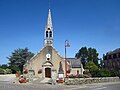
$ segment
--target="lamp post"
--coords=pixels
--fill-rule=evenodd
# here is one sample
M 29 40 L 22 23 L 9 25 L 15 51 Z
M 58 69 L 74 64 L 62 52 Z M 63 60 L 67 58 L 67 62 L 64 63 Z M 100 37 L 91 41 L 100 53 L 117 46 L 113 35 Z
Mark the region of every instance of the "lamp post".
M 67 76 L 67 66 L 66 53 L 66 47 L 70 47 L 69 41 L 67 40 L 65 40 L 65 68 L 66 78 Z

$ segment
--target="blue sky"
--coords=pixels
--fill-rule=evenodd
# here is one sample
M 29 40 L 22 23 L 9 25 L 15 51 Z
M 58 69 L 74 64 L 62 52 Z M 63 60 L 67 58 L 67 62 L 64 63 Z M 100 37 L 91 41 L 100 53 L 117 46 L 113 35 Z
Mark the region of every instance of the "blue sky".
M 74 57 L 76 52 L 82 47 L 86 46 L 89 47 L 96 48 L 99 54 L 99 57 L 102 57 L 103 54 L 111 50 L 113 50 L 117 48 L 120 48 L 120 0 L 50 0 L 50 6 L 52 14 L 53 27 L 54 31 L 54 46 L 61 55 L 64 56 L 64 42 L 66 39 L 70 41 L 69 42 L 71 46 L 67 49 L 67 57 Z M 28 47 L 28 48 L 31 52 L 36 53 L 43 47 L 43 44 L 44 32 L 47 19 L 48 9 L 48 0 L 0 0 L 0 64 L 8 63 L 8 59 L 5 57 L 8 57 L 15 49 Z

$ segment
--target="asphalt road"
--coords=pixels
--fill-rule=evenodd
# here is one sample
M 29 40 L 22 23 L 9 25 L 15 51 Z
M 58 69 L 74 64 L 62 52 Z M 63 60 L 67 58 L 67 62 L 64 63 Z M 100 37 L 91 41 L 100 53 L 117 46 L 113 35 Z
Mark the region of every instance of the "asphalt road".
M 71 86 L 61 85 L 50 85 L 46 84 L 48 85 L 44 84 L 15 84 L 4 82 L 0 82 L 0 90 L 120 90 L 120 82 L 118 83 L 119 82 L 115 83 L 101 83 L 97 84 L 83 85 L 78 85 L 74 86 L 76 85 Z
M 80 87 L 72 89 L 73 90 L 120 90 L 120 83 L 110 83 L 106 84 L 102 83 L 104 84 L 97 84 L 99 85 L 95 84 L 94 86 L 94 84 L 89 86 L 89 85 L 83 88 L 78 88 Z
M 5 82 L 0 82 L 0 90 L 64 90 L 72 87 L 66 87 L 62 85 L 56 85 L 42 84 L 28 84 L 30 83 L 26 84 L 28 83 L 22 84 L 17 84 Z

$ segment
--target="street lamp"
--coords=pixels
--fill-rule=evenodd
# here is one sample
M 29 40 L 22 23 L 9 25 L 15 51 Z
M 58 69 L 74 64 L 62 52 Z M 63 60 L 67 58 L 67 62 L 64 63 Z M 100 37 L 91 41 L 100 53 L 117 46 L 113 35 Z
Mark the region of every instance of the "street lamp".
M 67 40 L 65 40 L 65 68 L 66 78 L 67 76 L 67 66 L 66 53 L 66 47 L 70 47 L 69 41 Z

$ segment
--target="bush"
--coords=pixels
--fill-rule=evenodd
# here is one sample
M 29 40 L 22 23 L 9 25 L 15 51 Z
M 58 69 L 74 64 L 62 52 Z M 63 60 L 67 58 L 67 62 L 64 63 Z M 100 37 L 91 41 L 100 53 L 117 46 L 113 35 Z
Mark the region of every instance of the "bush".
M 16 72 L 16 71 L 20 71 L 20 68 L 18 66 L 12 65 L 14 66 L 10 66 L 10 68 L 13 74 L 17 73 Z
M 112 77 L 116 77 L 118 73 L 117 72 L 116 70 L 111 70 L 110 73 L 111 78 Z
M 98 70 L 99 70 L 97 66 L 96 66 L 94 62 L 90 61 L 89 61 L 85 67 L 85 69 L 88 69 L 90 73 L 92 76 L 92 77 L 96 77 L 97 75 Z M 89 72 L 85 72 L 83 73 L 87 73 Z
M 110 71 L 105 69 L 100 69 L 102 70 L 98 70 L 100 71 L 98 72 L 100 77 L 110 77 L 111 75 L 110 76 Z
M 0 74 L 5 74 L 5 70 L 1 68 L 0 69 Z
M 11 74 L 12 70 L 7 68 L 8 69 L 5 69 L 6 74 Z
M 106 69 L 99 69 L 101 70 L 91 71 L 90 72 L 93 78 L 94 77 L 113 77 L 117 76 L 117 71 L 115 70 L 110 70 L 110 71 Z

